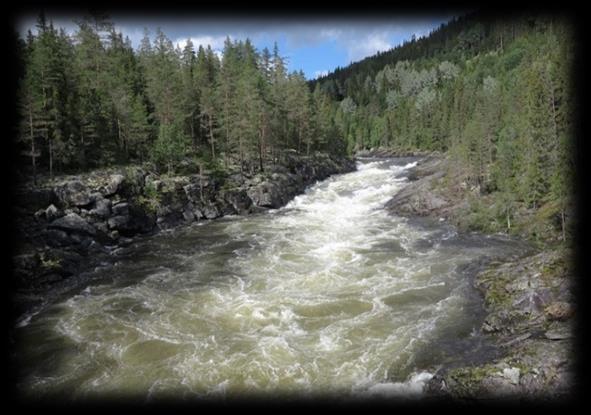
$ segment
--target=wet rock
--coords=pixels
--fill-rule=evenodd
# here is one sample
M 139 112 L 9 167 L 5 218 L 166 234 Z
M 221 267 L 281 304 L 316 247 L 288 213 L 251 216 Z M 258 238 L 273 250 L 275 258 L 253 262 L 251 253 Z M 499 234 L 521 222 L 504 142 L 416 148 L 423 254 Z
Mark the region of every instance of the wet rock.
M 48 229 L 45 233 L 46 240 L 48 245 L 52 247 L 62 247 L 73 244 L 73 242 L 66 232 L 58 229 Z
M 45 210 L 43 209 L 37 210 L 34 214 L 35 219 L 39 221 L 47 219 L 46 218 Z
M 411 215 L 426 216 L 448 205 L 450 203 L 432 190 L 432 182 L 437 179 L 443 177 L 443 172 L 439 172 L 423 178 L 409 184 L 396 194 L 385 206 L 388 211 L 395 214 L 404 215 Z
M 54 257 L 58 265 L 56 268 L 56 272 L 61 275 L 65 277 L 77 274 L 82 266 L 83 258 L 78 252 L 72 251 L 63 250 L 61 251 L 53 252 Z
M 56 273 L 51 273 L 42 276 L 34 281 L 38 284 L 50 284 L 63 280 L 63 276 L 60 275 Z
M 183 212 L 183 217 L 186 221 L 190 222 L 195 220 L 195 215 L 193 212 L 193 210 L 195 209 L 187 207 Z
M 224 200 L 228 203 L 234 208 L 235 212 L 241 215 L 249 212 L 249 210 L 253 203 L 245 190 L 242 189 L 240 190 L 229 191 L 224 194 Z
M 252 201 L 254 205 L 259 206 L 273 208 L 278 208 L 282 206 L 283 202 L 282 197 L 282 193 L 280 189 L 276 184 L 266 181 L 247 190 L 247 195 Z
M 112 202 L 108 199 L 103 198 L 95 201 L 95 207 L 89 211 L 89 214 L 95 217 L 104 219 L 109 217 L 111 214 L 111 210 Z
M 21 282 L 25 282 L 30 281 L 35 278 L 36 271 L 40 268 L 41 262 L 38 253 L 29 253 L 27 254 L 21 254 L 14 257 L 13 256 L 14 276 Z
M 50 222 L 58 218 L 63 216 L 64 213 L 55 206 L 56 205 L 51 204 L 46 208 L 45 212 L 45 216 L 49 222 Z
M 57 219 L 47 226 L 49 228 L 60 229 L 69 232 L 75 232 L 82 233 L 90 235 L 95 235 L 97 230 L 84 219 L 75 213 L 70 213 L 65 216 Z
M 125 202 L 121 202 L 116 204 L 112 206 L 112 214 L 116 216 L 125 216 L 129 215 L 129 204 Z
M 204 217 L 208 219 L 212 219 L 216 218 L 220 216 L 220 213 L 218 209 L 215 205 L 211 204 L 206 204 L 203 208 L 203 213 Z
M 109 218 L 107 222 L 109 229 L 119 230 L 125 230 L 129 228 L 130 221 L 131 219 L 129 215 L 119 215 Z

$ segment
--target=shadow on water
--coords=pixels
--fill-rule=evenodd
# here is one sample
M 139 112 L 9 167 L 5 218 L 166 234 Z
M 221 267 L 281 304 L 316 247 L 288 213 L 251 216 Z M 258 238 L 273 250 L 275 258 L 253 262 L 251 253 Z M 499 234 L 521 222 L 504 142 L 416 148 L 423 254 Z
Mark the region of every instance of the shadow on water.
M 455 294 L 461 296 L 464 301 L 462 308 L 463 314 L 471 316 L 468 320 L 457 319 L 457 324 L 445 325 L 433 332 L 429 339 L 420 343 L 406 358 L 406 364 L 391 371 L 393 381 L 404 381 L 411 373 L 419 371 L 428 371 L 432 373 L 443 368 L 447 370 L 455 367 L 481 364 L 502 356 L 502 351 L 490 336 L 484 335 L 481 330 L 486 314 L 483 295 L 475 288 L 475 277 L 493 261 L 513 260 L 531 254 L 535 249 L 526 242 L 503 235 L 487 235 L 476 233 L 460 233 L 450 225 L 442 224 L 428 218 L 413 218 L 408 221 L 414 226 L 432 231 L 429 237 L 418 239 L 412 247 L 421 253 L 436 248 L 442 252 L 473 251 L 478 253 L 475 259 L 467 263 L 458 265 L 455 270 L 459 280 L 463 282 Z M 446 295 L 438 296 L 434 294 L 426 295 L 419 293 L 415 301 L 436 301 Z M 403 301 L 411 301 L 413 296 L 409 298 L 404 297 Z

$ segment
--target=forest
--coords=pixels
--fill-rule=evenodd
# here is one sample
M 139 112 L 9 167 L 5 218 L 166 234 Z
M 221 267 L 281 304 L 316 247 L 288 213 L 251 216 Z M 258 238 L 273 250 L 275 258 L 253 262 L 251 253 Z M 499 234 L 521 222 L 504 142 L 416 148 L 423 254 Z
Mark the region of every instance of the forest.
M 18 100 L 20 120 L 19 137 L 20 154 L 27 159 L 33 179 L 40 169 L 49 173 L 78 171 L 116 164 L 150 161 L 170 172 L 199 162 L 220 169 L 234 164 L 246 171 L 262 170 L 266 160 L 276 159 L 279 151 L 289 149 L 308 154 L 316 149 L 342 154 L 346 150 L 334 124 L 331 101 L 320 89 L 311 94 L 302 72 L 287 73 L 285 62 L 278 49 L 257 51 L 249 40 L 232 41 L 227 37 L 221 59 L 209 47 L 195 49 L 189 38 L 182 50 L 158 29 L 153 38 L 146 32 L 137 51 L 133 49 L 130 40 L 117 31 L 106 16 L 93 15 L 78 22 L 78 31 L 69 37 L 63 29 L 58 29 L 41 14 L 38 19 L 36 36 L 31 33 L 18 46 L 23 74 L 19 86 Z
M 512 218 L 519 206 L 536 211 L 544 204 L 559 218 L 562 240 L 566 239 L 568 210 L 572 220 L 572 203 L 575 163 L 575 143 L 574 122 L 577 112 L 572 81 L 576 43 L 572 24 L 564 16 L 538 15 L 520 15 L 506 19 L 496 18 L 476 12 L 442 25 L 428 36 L 418 40 L 414 38 L 398 47 L 340 69 L 311 83 L 328 93 L 335 104 L 334 115 L 335 122 L 346 141 L 348 151 L 379 147 L 392 148 L 399 151 L 420 150 L 446 152 L 452 157 L 457 170 L 482 194 L 493 194 L 495 207 L 492 215 L 502 223 L 496 230 L 510 230 Z
M 37 174 L 83 171 L 104 166 L 150 161 L 168 173 L 201 165 L 221 169 L 239 165 L 240 171 L 261 171 L 266 162 L 276 161 L 282 151 L 291 150 L 305 155 L 317 150 L 341 155 L 378 147 L 402 151 L 447 151 L 470 184 L 478 187 L 481 193 L 495 195 L 497 215 L 509 230 L 517 205 L 535 209 L 547 203 L 559 214 L 564 240 L 574 172 L 573 125 L 576 111 L 571 80 L 575 46 L 573 30 L 564 17 L 518 15 L 510 19 L 498 19 L 476 13 L 451 20 L 421 39 L 414 38 L 395 48 L 360 61 L 315 80 L 307 81 L 302 71 L 289 73 L 278 49 L 257 51 L 249 39 L 237 41 L 227 38 L 220 58 L 210 47 L 196 49 L 189 39 L 182 51 L 159 29 L 152 38 L 147 30 L 139 48 L 134 50 L 129 39 L 116 31 L 108 16 L 92 15 L 77 22 L 78 29 L 72 37 L 39 15 L 36 36 L 31 33 L 17 45 L 23 70 L 18 89 L 19 132 L 18 141 L 22 175 L 36 179 Z

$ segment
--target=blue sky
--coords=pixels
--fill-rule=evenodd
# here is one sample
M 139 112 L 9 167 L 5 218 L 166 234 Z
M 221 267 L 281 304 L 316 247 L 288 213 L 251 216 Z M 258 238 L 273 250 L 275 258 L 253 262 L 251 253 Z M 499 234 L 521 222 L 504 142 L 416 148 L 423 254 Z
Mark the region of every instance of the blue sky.
M 400 44 L 414 35 L 418 38 L 425 35 L 459 13 L 450 12 L 430 15 L 397 16 L 393 15 L 385 17 L 333 19 L 309 18 L 304 19 L 275 17 L 270 18 L 178 17 L 132 17 L 111 15 L 111 19 L 117 28 L 130 38 L 134 47 L 138 46 L 143 35 L 144 27 L 150 30 L 152 38 L 158 26 L 176 44 L 182 47 L 187 38 L 191 38 L 195 45 L 211 45 L 213 49 L 221 53 L 226 36 L 237 40 L 249 38 L 260 52 L 265 46 L 272 50 L 276 40 L 281 55 L 287 58 L 289 71 L 302 69 L 309 80 L 333 70 L 338 66 L 342 67 L 378 52 L 387 50 Z M 46 13 L 48 19 L 52 18 L 55 26 L 62 27 L 69 33 L 74 33 L 77 26 L 73 21 L 81 16 L 56 16 Z M 16 23 L 18 32 L 24 35 L 29 28 L 34 29 L 36 16 L 22 16 Z

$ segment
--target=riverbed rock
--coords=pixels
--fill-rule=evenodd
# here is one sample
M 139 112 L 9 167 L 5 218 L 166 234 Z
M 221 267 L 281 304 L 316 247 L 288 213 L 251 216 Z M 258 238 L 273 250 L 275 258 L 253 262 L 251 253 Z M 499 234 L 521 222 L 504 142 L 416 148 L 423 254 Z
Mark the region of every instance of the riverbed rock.
M 129 227 L 131 219 L 129 215 L 118 215 L 112 217 L 108 219 L 107 224 L 108 222 L 109 229 L 118 230 L 118 231 L 125 230 L 129 229 Z
M 63 216 L 65 214 L 54 205 L 52 204 L 46 208 L 45 212 L 45 216 L 48 221 L 51 222 L 56 219 Z
M 125 179 L 124 175 L 119 174 L 115 174 L 110 176 L 108 184 L 104 186 L 103 191 L 104 196 L 111 196 L 118 192 L 120 189 Z
M 220 216 L 220 213 L 218 209 L 214 204 L 208 203 L 209 204 L 205 204 L 202 210 L 203 214 L 204 217 L 208 219 L 214 219 Z
M 493 339 L 501 347 L 502 355 L 490 362 L 474 366 L 455 368 L 448 371 L 443 370 L 441 376 L 447 387 L 446 394 L 457 398 L 542 397 L 546 398 L 566 396 L 572 392 L 573 380 L 572 343 L 573 330 L 571 317 L 575 311 L 571 303 L 559 300 L 569 281 L 565 276 L 566 268 L 562 267 L 563 259 L 569 255 L 559 250 L 547 250 L 495 265 L 477 275 L 475 283 L 485 296 L 487 316 L 482 327 L 482 332 Z
M 194 207 L 191 205 L 190 204 L 183 212 L 183 218 L 188 222 L 194 221 L 195 220 Z
M 112 210 L 112 214 L 116 216 L 128 216 L 129 214 L 129 203 L 123 202 L 119 202 L 121 203 L 114 204 L 111 209 Z
M 47 229 L 45 233 L 46 240 L 48 245 L 52 247 L 63 247 L 72 244 L 72 240 L 65 231 L 58 229 Z
M 86 185 L 79 180 L 71 180 L 66 182 L 56 189 L 56 193 L 61 203 L 65 206 L 75 206 L 77 207 L 86 206 L 91 203 L 90 192 Z
M 96 200 L 94 204 L 94 208 L 89 211 L 89 214 L 95 217 L 104 219 L 108 218 L 111 214 L 111 210 L 112 202 L 108 199 L 102 198 L 97 200 Z
M 68 232 L 76 232 L 91 235 L 96 235 L 96 229 L 84 219 L 75 213 L 70 213 L 65 216 L 57 219 L 47 226 L 48 228 L 52 228 L 64 230 Z
M 236 190 L 231 190 L 224 193 L 223 196 L 224 200 L 234 208 L 235 213 L 242 215 L 248 213 L 253 202 L 244 189 L 238 189 Z
M 247 190 L 247 195 L 252 201 L 254 205 L 262 207 L 275 208 L 282 206 L 282 195 L 281 188 L 275 184 L 268 181 L 265 181 Z
M 19 238 L 28 245 L 19 249 L 19 254 L 31 253 L 31 258 L 37 258 L 37 265 L 15 271 L 15 278 L 22 287 L 29 288 L 35 279 L 53 274 L 64 278 L 92 268 L 106 247 L 112 252 L 129 238 L 135 235 L 173 227 L 204 218 L 211 219 L 230 214 L 245 214 L 256 210 L 263 211 L 271 207 L 278 208 L 304 190 L 305 186 L 330 175 L 355 170 L 355 162 L 349 159 L 314 153 L 304 157 L 293 152 L 266 164 L 263 172 L 242 172 L 232 164 L 224 175 L 214 171 L 203 170 L 202 175 L 192 174 L 175 176 L 161 175 L 157 168 L 149 165 L 108 168 L 71 176 L 63 176 L 33 185 L 19 185 L 17 198 Z M 249 194 L 249 189 L 258 195 L 258 202 L 265 207 L 255 205 Z M 109 261 L 110 255 L 100 260 Z M 39 219 L 35 220 L 37 210 Z M 44 254 L 43 261 L 38 260 Z

